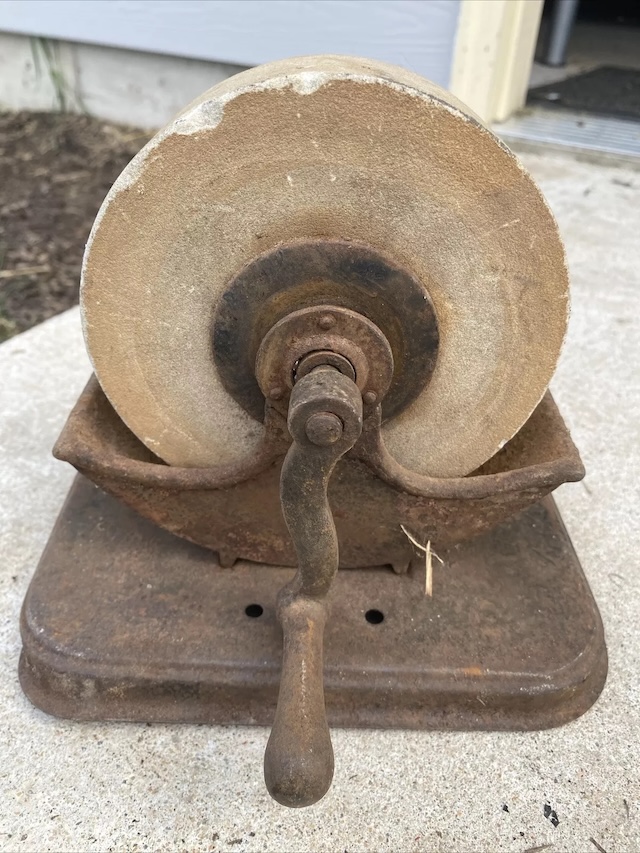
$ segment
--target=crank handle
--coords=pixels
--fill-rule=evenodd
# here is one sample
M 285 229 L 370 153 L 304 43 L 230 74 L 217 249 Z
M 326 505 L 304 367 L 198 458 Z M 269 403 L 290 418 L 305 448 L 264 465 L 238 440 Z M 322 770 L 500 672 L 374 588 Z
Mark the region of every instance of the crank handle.
M 333 751 L 326 717 L 323 680 L 323 637 L 328 608 L 326 598 L 339 564 L 338 541 L 327 494 L 329 479 L 338 460 L 354 445 L 362 430 L 362 400 L 359 390 L 352 380 L 330 367 L 318 367 L 294 385 L 289 407 L 288 426 L 294 440 L 283 463 L 280 486 L 282 510 L 298 557 L 298 569 L 293 579 L 279 594 L 277 612 L 283 631 L 283 662 L 276 716 L 265 753 L 264 772 L 268 790 L 279 803 L 292 807 L 308 806 L 318 801 L 329 789 L 333 775 Z

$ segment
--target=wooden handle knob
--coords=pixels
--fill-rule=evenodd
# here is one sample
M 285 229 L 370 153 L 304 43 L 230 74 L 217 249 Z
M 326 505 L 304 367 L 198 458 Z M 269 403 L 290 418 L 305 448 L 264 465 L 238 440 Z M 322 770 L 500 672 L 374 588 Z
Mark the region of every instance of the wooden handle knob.
M 283 630 L 283 663 L 276 714 L 264 759 L 264 774 L 267 787 L 272 797 L 281 804 L 290 807 L 302 807 L 311 805 L 321 799 L 330 787 L 334 769 L 333 751 L 325 709 L 323 681 L 323 639 L 326 611 L 324 603 L 299 595 L 289 596 L 285 587 L 279 605 L 278 614 Z

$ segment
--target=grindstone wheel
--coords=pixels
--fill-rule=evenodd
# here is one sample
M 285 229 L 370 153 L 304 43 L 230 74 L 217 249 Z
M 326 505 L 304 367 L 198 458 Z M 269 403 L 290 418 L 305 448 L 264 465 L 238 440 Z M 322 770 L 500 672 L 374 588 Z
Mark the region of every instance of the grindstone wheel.
M 423 324 L 420 294 L 437 319 L 437 359 L 430 375 L 405 394 L 392 384 L 382 432 L 386 447 L 399 463 L 419 474 L 443 477 L 466 475 L 492 456 L 525 422 L 543 395 L 556 365 L 568 318 L 568 283 L 562 247 L 553 218 L 541 194 L 512 153 L 459 101 L 418 76 L 388 64 L 322 55 L 271 63 L 240 74 L 207 91 L 153 138 L 118 178 L 101 209 L 88 242 L 82 277 L 81 302 L 86 341 L 100 384 L 123 421 L 155 454 L 173 466 L 206 466 L 250 462 L 264 433 L 257 387 L 245 399 L 234 390 L 216 353 L 219 318 L 230 290 L 241 280 L 250 281 L 242 296 L 275 305 L 275 293 L 260 291 L 261 279 L 245 272 L 279 257 L 279 248 L 335 241 L 349 256 L 349 245 L 386 263 L 384 300 L 395 307 L 395 343 L 397 386 L 412 384 L 408 353 Z M 367 314 L 358 299 L 375 278 L 376 261 L 362 265 L 360 280 L 327 264 L 309 272 L 309 300 L 323 275 L 323 300 L 334 297 L 345 307 Z M 305 281 L 297 281 L 297 309 L 305 306 Z M 247 347 L 252 359 L 259 340 Z

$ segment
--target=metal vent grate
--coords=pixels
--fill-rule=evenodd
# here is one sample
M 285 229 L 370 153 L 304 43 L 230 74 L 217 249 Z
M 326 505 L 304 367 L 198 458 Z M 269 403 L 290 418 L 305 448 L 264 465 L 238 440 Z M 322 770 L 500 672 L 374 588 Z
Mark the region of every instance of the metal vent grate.
M 577 152 L 593 152 L 640 160 L 640 122 L 566 111 L 548 110 L 541 108 L 526 111 L 494 127 L 494 132 L 508 144 L 521 142 L 547 145 Z

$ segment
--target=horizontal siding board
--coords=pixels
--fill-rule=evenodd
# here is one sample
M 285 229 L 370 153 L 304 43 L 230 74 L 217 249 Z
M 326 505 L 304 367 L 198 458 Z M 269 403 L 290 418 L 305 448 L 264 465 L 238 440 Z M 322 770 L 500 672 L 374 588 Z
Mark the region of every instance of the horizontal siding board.
M 0 5 L 0 31 L 163 54 L 244 65 L 252 65 L 288 56 L 330 52 L 365 56 L 400 64 L 444 85 L 448 85 L 460 2 L 456 0 L 1 0 Z

